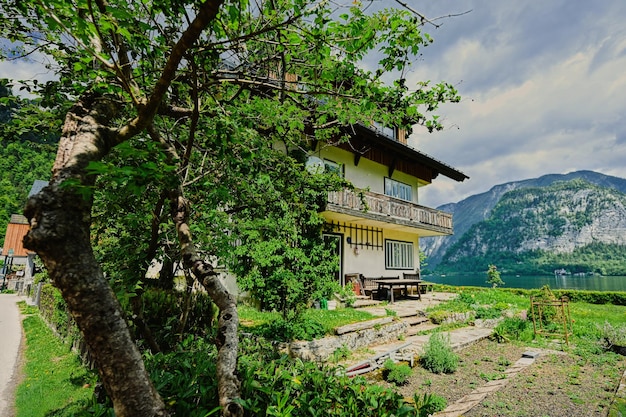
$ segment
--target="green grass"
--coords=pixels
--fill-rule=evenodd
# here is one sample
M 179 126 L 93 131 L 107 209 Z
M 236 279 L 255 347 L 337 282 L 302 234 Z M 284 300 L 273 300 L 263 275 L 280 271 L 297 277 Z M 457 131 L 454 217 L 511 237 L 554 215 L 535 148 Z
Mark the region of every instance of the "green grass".
M 23 322 L 26 339 L 24 377 L 16 392 L 16 401 L 17 417 L 32 417 L 56 415 L 55 411 L 68 408 L 74 403 L 79 402 L 84 404 L 91 399 L 96 376 L 84 368 L 76 355 L 70 351 L 69 347 L 58 340 L 36 312 L 36 310 L 21 303 L 22 314 L 28 314 Z
M 333 333 L 335 328 L 344 325 L 376 318 L 375 316 L 365 311 L 349 308 L 341 308 L 336 310 L 308 309 L 303 314 L 303 319 L 314 321 L 322 325 L 328 334 Z M 262 312 L 252 307 L 244 305 L 240 305 L 238 309 L 240 325 L 243 329 L 251 329 L 259 327 L 281 318 L 280 314 L 276 312 Z

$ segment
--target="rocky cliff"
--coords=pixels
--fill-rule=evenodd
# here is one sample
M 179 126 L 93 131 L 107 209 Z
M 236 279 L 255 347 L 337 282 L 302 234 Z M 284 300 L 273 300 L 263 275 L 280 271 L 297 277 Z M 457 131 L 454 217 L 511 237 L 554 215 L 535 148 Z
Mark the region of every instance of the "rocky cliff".
M 485 193 L 472 196 L 458 203 L 442 205 L 439 209 L 453 213 L 455 236 L 421 239 L 420 243 L 428 258 L 428 268 L 433 269 L 443 262 L 447 265 L 474 257 L 484 258 L 480 262 L 486 261 L 495 254 L 522 254 L 535 251 L 571 254 L 577 249 L 593 244 L 626 245 L 626 180 L 589 171 L 579 171 L 564 175 L 549 175 L 538 178 L 498 185 Z M 522 256 L 517 262 L 527 260 L 528 256 Z

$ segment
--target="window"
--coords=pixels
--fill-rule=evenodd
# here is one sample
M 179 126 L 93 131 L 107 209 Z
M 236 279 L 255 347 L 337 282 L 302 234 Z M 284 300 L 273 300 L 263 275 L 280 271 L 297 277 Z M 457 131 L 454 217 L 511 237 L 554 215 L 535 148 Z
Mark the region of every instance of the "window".
M 344 175 L 343 170 L 343 165 L 341 165 L 333 161 L 325 159 L 324 161 L 325 171 L 325 172 L 330 173 L 334 173 L 341 177 L 345 176 Z
M 384 178 L 384 189 L 385 195 L 401 199 L 407 201 L 412 201 L 412 188 L 410 185 L 406 184 L 393 180 L 389 178 Z
M 409 270 L 413 269 L 413 242 L 407 242 L 391 240 L 385 240 L 385 269 L 405 269 Z

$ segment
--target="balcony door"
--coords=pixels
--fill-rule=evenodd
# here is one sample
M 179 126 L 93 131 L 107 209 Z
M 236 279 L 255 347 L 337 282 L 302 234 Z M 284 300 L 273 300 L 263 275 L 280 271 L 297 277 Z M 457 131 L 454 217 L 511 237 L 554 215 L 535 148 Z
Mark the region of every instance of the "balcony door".
M 338 262 L 336 275 L 336 279 L 339 284 L 343 286 L 345 285 L 345 280 L 342 272 L 343 254 L 343 234 L 333 233 L 324 233 L 323 236 L 324 241 L 327 246 L 337 257 L 337 262 Z

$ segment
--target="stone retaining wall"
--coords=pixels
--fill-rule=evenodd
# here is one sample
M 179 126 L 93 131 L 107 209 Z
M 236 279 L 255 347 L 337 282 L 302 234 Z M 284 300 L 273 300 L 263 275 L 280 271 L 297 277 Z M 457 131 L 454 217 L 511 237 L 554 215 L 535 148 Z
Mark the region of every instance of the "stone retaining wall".
M 332 336 L 321 339 L 310 341 L 297 341 L 286 344 L 285 349 L 290 356 L 311 361 L 324 361 L 331 357 L 336 350 L 345 346 L 349 349 L 354 350 L 364 347 L 398 340 L 399 335 L 404 334 L 410 325 L 400 321 L 394 321 L 392 323 L 349 333 L 338 336 Z

